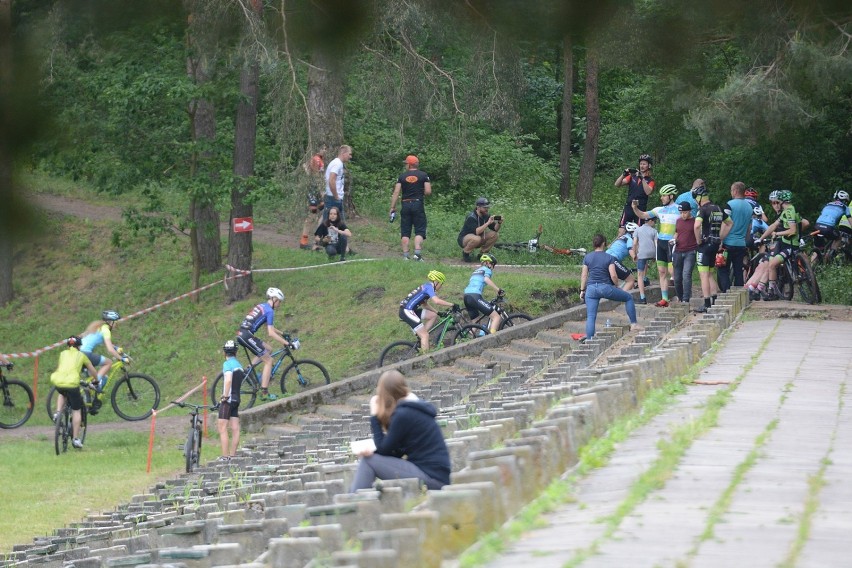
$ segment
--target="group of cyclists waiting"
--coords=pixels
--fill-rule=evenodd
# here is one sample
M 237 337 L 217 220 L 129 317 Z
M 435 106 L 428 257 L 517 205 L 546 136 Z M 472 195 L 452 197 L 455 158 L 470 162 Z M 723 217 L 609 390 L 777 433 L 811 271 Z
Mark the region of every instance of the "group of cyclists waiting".
M 730 200 L 717 204 L 712 201 L 703 178 L 696 179 L 689 190 L 680 192 L 674 184 L 666 184 L 659 190 L 661 205 L 651 209 L 647 207 L 649 198 L 657 186 L 652 174 L 653 160 L 649 154 L 641 154 L 638 161 L 638 168 L 626 168 L 615 181 L 615 187 L 627 187 L 627 199 L 621 216 L 617 238 L 607 250 L 615 259 L 617 276 L 625 290 L 633 289 L 634 275 L 621 263 L 628 255 L 636 261 L 639 277 L 640 303 L 645 303 L 645 273 L 649 262 L 655 259 L 658 270 L 662 297 L 656 306 L 669 307 L 669 275 L 673 278 L 677 297 L 682 303 L 690 300 L 693 267 L 697 265 L 704 304 L 695 311 L 704 312 L 715 302 L 717 293 L 726 291 L 731 286 L 747 286 L 752 300 L 775 300 L 780 297 L 776 281 L 778 266 L 798 250 L 803 233 L 811 224 L 800 217 L 792 203 L 793 195 L 790 190 L 774 190 L 768 198 L 776 217 L 771 223 L 757 200 L 759 193 L 741 182 L 732 183 Z M 852 232 L 849 192 L 840 189 L 823 208 L 815 224 L 818 234 L 815 239 L 815 247 L 837 247 L 841 230 Z M 748 260 L 766 238 L 776 239 L 765 261 L 760 263 L 748 281 L 744 282 Z

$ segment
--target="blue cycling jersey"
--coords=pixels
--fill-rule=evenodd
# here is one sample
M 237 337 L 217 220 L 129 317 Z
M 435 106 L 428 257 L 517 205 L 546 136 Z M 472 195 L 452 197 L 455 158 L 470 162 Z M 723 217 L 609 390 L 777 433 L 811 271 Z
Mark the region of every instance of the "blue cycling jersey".
M 263 324 L 270 326 L 274 325 L 274 311 L 269 303 L 265 302 L 255 306 L 245 317 L 241 323 L 239 328 L 248 330 L 254 334 Z
M 413 311 L 418 309 L 420 305 L 436 295 L 434 286 L 431 282 L 427 282 L 422 285 L 411 292 L 400 304 L 404 309 Z
M 477 294 L 481 295 L 485 286 L 485 278 L 491 278 L 493 271 L 489 268 L 485 266 L 481 266 L 472 273 L 468 286 L 464 290 L 464 294 Z
M 628 256 L 629 252 L 633 245 L 633 239 L 629 233 L 624 235 L 623 235 L 614 241 L 606 251 L 606 253 L 614 257 L 619 261 L 623 260 Z
M 106 337 L 111 340 L 111 330 L 108 324 L 104 323 L 96 332 L 85 335 L 81 338 L 81 342 L 80 351 L 87 353 L 92 353 L 96 347 L 104 343 Z
M 816 221 L 816 224 L 823 225 L 829 227 L 835 227 L 843 216 L 850 216 L 850 208 L 841 201 L 838 200 L 827 203 L 823 208 L 820 215 Z

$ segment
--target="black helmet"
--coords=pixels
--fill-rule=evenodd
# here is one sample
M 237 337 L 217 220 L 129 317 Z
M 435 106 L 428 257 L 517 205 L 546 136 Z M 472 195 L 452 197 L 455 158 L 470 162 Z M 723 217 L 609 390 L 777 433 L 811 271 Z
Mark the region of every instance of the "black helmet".
M 649 165 L 653 165 L 653 159 L 651 155 L 649 154 L 641 154 L 638 159 L 639 162 L 643 161 L 647 161 Z
M 238 349 L 236 344 L 233 340 L 229 340 L 224 343 L 223 347 L 223 351 L 226 355 L 233 356 L 237 354 Z
M 71 347 L 79 349 L 80 346 L 82 342 L 80 337 L 75 335 L 76 336 L 71 336 L 67 339 L 66 340 L 66 346 Z
M 692 192 L 693 197 L 706 196 L 710 193 L 709 192 L 706 187 L 706 186 L 702 184 L 700 186 L 692 188 L 691 192 Z

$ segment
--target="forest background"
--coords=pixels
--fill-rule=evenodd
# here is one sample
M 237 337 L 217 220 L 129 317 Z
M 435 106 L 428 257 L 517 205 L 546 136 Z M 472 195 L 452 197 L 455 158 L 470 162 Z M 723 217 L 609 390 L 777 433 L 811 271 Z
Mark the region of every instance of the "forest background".
M 223 246 L 218 228 L 219 218 L 259 216 L 274 208 L 277 220 L 295 228 L 301 221 L 311 182 L 303 164 L 325 144 L 327 164 L 341 142 L 354 147 L 347 207 L 354 214 L 384 217 L 391 187 L 406 154 L 416 153 L 438 189 L 429 209 L 463 212 L 479 194 L 510 207 L 537 208 L 570 223 L 579 206 L 618 210 L 625 196 L 611 184 L 624 167 L 634 167 L 640 152 L 654 156 L 657 184 L 674 183 L 683 191 L 701 176 L 717 199 L 727 199 L 730 183 L 738 179 L 759 190 L 765 203 L 770 189 L 792 188 L 798 210 L 812 218 L 837 188 L 850 189 L 852 154 L 852 58 L 849 51 L 852 10 L 845 1 L 712 0 L 695 4 L 666 0 L 548 1 L 342 0 L 82 0 L 71 3 L 51 0 L 0 0 L 0 142 L 0 305 L 13 298 L 13 243 L 29 225 L 19 179 L 28 171 L 84 182 L 109 195 L 136 195 L 124 217 L 131 231 L 156 238 L 176 227 L 190 235 L 194 281 L 222 267 Z M 251 235 L 230 233 L 227 240 L 227 263 L 240 268 L 251 267 Z M 233 300 L 247 296 L 252 284 L 245 278 L 231 291 Z M 115 246 L 131 232 L 115 233 Z

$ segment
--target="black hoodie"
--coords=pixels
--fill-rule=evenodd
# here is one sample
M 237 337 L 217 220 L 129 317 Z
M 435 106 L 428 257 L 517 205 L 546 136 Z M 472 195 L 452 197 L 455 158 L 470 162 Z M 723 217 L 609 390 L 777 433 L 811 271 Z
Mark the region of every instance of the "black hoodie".
M 402 458 L 406 455 L 408 461 L 415 465 L 428 476 L 445 485 L 450 483 L 450 463 L 449 454 L 441 431 L 435 420 L 437 412 L 434 406 L 422 400 L 401 399 L 398 403 L 391 417 L 387 433 L 383 432 L 377 417 L 371 416 L 371 427 L 377 454 Z

